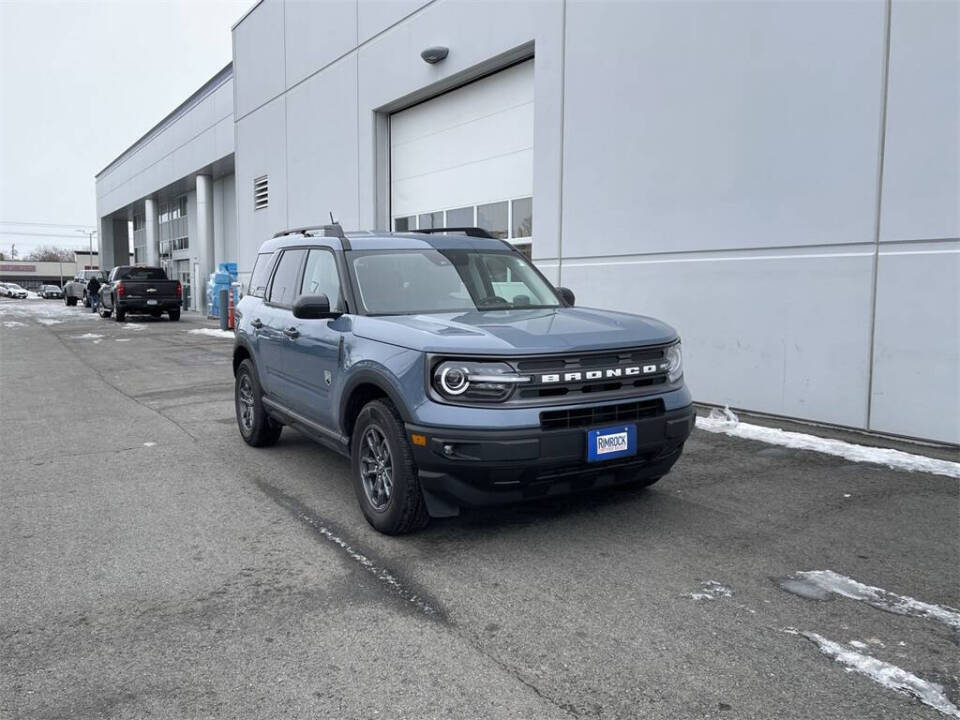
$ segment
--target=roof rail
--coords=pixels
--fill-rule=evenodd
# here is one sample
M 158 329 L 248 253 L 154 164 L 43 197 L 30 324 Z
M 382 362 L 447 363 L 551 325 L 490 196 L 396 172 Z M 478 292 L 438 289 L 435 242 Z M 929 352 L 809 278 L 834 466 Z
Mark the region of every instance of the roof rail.
M 498 239 L 485 229 L 477 227 L 443 227 L 439 228 L 434 228 L 414 230 L 409 232 L 428 234 L 437 234 L 447 232 L 461 232 L 470 237 L 475 237 L 493 239 Z
M 323 230 L 323 237 L 336 237 L 342 240 L 347 240 L 345 234 L 340 224 L 336 222 L 335 223 L 315 226 L 311 226 L 288 229 L 274 234 L 274 238 L 295 234 L 311 235 L 314 231 Z

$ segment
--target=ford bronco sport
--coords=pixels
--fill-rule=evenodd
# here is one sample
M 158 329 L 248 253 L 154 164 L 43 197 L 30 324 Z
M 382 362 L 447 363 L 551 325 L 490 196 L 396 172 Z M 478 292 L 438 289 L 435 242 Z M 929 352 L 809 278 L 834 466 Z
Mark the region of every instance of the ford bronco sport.
M 393 535 L 425 526 L 429 518 L 457 515 L 460 508 L 523 500 L 621 483 L 652 484 L 669 471 L 679 456 L 696 416 L 683 377 L 680 341 L 674 329 L 657 320 L 632 314 L 574 307 L 574 294 L 565 288 L 554 288 L 517 249 L 477 228 L 453 228 L 425 233 L 346 233 L 337 224 L 282 232 L 260 247 L 246 294 L 238 305 L 234 366 L 236 416 L 241 436 L 251 446 L 273 445 L 286 424 L 351 458 L 353 484 L 362 512 L 374 528 Z

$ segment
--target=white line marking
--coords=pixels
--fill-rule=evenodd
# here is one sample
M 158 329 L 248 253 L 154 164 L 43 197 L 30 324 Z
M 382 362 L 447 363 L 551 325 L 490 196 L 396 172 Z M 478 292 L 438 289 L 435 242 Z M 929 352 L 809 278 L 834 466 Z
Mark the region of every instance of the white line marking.
M 787 627 L 784 631 L 790 634 L 803 636 L 818 646 L 821 652 L 855 672 L 865 676 L 884 687 L 914 698 L 949 717 L 960 718 L 960 710 L 948 699 L 942 686 L 925 680 L 899 667 L 865 654 L 861 653 L 842 644 L 828 639 L 816 633 L 803 631 Z
M 953 608 L 924 602 L 910 597 L 893 593 L 881 588 L 864 584 L 830 570 L 800 571 L 793 575 L 794 579 L 846 598 L 865 602 L 875 608 L 899 615 L 930 619 L 940 622 L 960 633 L 960 612 Z

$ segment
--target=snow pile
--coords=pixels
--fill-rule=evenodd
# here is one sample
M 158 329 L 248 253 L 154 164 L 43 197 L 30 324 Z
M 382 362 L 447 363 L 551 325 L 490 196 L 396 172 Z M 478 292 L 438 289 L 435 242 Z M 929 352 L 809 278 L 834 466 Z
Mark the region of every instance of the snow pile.
M 3 326 L 8 328 L 25 327 L 26 323 L 21 322 L 17 321 L 4 321 Z
M 841 643 L 830 640 L 816 633 L 787 628 L 785 632 L 804 637 L 816 644 L 822 653 L 840 663 L 852 671 L 865 676 L 882 686 L 903 694 L 910 696 L 950 717 L 960 718 L 960 709 L 949 700 L 942 686 L 925 680 L 899 667 L 860 652 Z
M 199 329 L 194 329 L 187 331 L 191 334 L 205 335 L 219 338 L 233 340 L 235 337 L 235 333 L 230 330 L 224 330 L 209 328 L 203 328 Z
M 120 326 L 123 330 L 142 331 L 146 326 L 142 324 L 136 324 L 126 323 Z
M 875 608 L 896 614 L 929 619 L 942 623 L 960 633 L 960 612 L 952 608 L 920 601 L 911 597 L 898 595 L 881 588 L 864 584 L 830 570 L 798 571 L 793 576 L 794 580 L 812 585 L 824 591 L 852 599 L 865 602 Z
M 760 426 L 740 422 L 737 416 L 728 408 L 720 409 L 714 407 L 708 417 L 697 417 L 696 426 L 702 430 L 802 450 L 808 450 L 841 457 L 849 461 L 880 464 L 895 469 L 931 473 L 960 479 L 960 463 L 937 459 L 886 448 L 878 448 L 849 443 L 844 441 Z

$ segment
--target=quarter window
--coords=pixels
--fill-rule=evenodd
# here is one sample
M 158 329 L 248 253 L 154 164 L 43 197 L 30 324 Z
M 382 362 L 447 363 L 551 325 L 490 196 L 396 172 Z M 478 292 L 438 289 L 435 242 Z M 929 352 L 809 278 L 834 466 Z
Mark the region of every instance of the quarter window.
M 269 301 L 273 304 L 284 306 L 291 306 L 296 296 L 297 281 L 300 267 L 306 251 L 299 249 L 285 251 L 281 257 L 271 285 Z
M 335 258 L 332 252 L 322 249 L 310 249 L 304 273 L 301 291 L 302 294 L 316 295 L 323 294 L 327 296 L 331 309 L 339 308 L 340 298 L 340 282 Z
M 253 271 L 250 275 L 250 283 L 247 289 L 247 294 L 256 297 L 262 297 L 267 288 L 267 283 L 270 279 L 270 266 L 272 265 L 273 253 L 260 253 L 253 265 Z

